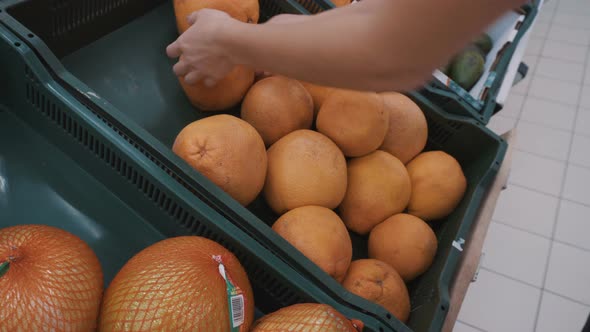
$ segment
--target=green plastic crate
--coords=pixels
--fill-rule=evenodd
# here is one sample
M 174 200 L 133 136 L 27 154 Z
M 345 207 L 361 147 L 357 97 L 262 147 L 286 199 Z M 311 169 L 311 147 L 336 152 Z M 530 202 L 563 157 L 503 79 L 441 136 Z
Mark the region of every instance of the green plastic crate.
M 526 4 L 521 9 L 526 13 L 525 18 L 520 27 L 518 32 L 512 41 L 500 56 L 496 59 L 497 63 L 493 71 L 490 72 L 484 85 L 487 90 L 487 92 L 483 98 L 477 99 L 470 95 L 468 91 L 457 85 L 455 82 L 451 81 L 448 86 L 435 79 L 428 83 L 421 89 L 421 93 L 434 103 L 438 105 L 449 113 L 463 116 L 475 119 L 483 124 L 487 124 L 492 116 L 502 110 L 502 105 L 497 103 L 496 98 L 503 84 L 512 84 L 512 82 L 505 82 L 506 74 L 513 56 L 521 40 L 531 26 L 536 17 L 538 11 L 536 7 Z
M 520 41 L 532 24 L 538 12 L 538 5 L 526 4 L 521 6 L 521 10 L 525 12 L 526 18 L 522 23 L 516 36 L 506 49 L 503 54 L 496 59 L 497 63 L 484 82 L 484 88 L 487 88 L 487 92 L 483 98 L 477 99 L 472 96 L 464 89 L 453 82 L 448 86 L 439 81 L 435 78 L 430 82 L 424 85 L 420 92 L 432 102 L 440 107 L 445 111 L 451 114 L 463 116 L 474 119 L 484 124 L 488 124 L 490 117 L 501 110 L 501 105 L 496 102 L 496 98 L 504 81 L 505 76 L 515 51 Z M 331 9 L 336 7 L 328 0 L 297 0 L 307 11 L 313 14 L 318 13 L 322 11 Z
M 137 1 L 127 1 L 119 6 L 111 5 L 110 10 L 116 12 L 110 20 L 108 10 L 66 1 L 4 1 L 4 14 L 0 13 L 0 21 L 25 40 L 47 66 L 55 81 L 134 146 L 179 183 L 230 221 L 328 294 L 332 298 L 381 321 L 388 330 L 436 331 L 442 326 L 448 307 L 448 286 L 454 275 L 460 253 L 452 249 L 452 241 L 465 238 L 488 186 L 495 175 L 504 156 L 507 143 L 474 121 L 448 115 L 419 94 L 410 94 L 427 115 L 430 130 L 429 147 L 442 149 L 454 155 L 464 167 L 469 183 L 466 195 L 457 210 L 436 228 L 440 246 L 435 262 L 428 272 L 409 285 L 412 303 L 412 313 L 406 327 L 382 308 L 348 292 L 268 227 L 276 218 L 261 198 L 245 209 L 172 152 L 171 146 L 178 132 L 189 122 L 211 114 L 194 110 L 188 102 L 171 70 L 172 63 L 162 50 L 177 36 L 171 4 L 158 1 L 143 1 L 141 10 L 137 9 Z M 273 1 L 275 12 L 269 12 L 262 1 L 262 17 L 268 17 L 281 12 L 295 12 L 299 9 L 285 2 Z M 355 257 L 364 257 L 365 239 L 355 237 Z M 49 11 L 47 22 L 36 21 L 28 14 L 38 10 Z M 239 108 L 228 113 L 239 114 Z M 102 15 L 93 14 L 100 10 L 104 10 Z
M 56 83 L 27 45 L 0 25 L 0 100 L 0 228 L 13 225 L 34 223 L 50 225 L 64 229 L 80 237 L 90 245 L 97 255 L 102 265 L 106 287 L 126 261 L 142 249 L 164 238 L 185 235 L 197 235 L 209 238 L 223 245 L 236 255 L 246 270 L 254 291 L 257 318 L 287 305 L 304 302 L 327 303 L 350 318 L 359 319 L 365 323 L 368 331 L 386 331 L 386 327 L 379 321 L 334 299 L 322 289 L 304 277 L 205 203 L 195 198 L 193 194 L 172 178 L 129 141 L 124 139 L 117 129 L 109 126 Z

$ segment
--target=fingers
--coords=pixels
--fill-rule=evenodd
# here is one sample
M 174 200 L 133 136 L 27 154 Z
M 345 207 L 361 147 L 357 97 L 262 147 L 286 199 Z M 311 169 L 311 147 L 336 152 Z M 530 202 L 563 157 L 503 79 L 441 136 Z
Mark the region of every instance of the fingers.
M 200 80 L 207 87 L 212 87 L 216 85 L 219 81 L 219 79 L 211 76 L 207 77 L 204 77 L 202 73 L 197 71 L 192 71 L 185 75 L 183 79 L 186 84 L 191 85 L 197 84 Z
M 200 72 L 196 71 L 192 71 L 185 75 L 184 78 L 185 83 L 190 84 L 188 85 L 193 85 L 197 83 L 202 79 L 202 75 Z
M 174 74 L 180 77 L 185 76 L 190 70 L 190 65 L 186 62 L 181 59 L 180 61 L 176 63 L 173 67 Z
M 212 77 L 207 77 L 209 78 L 204 79 L 204 85 L 208 87 L 212 87 L 216 85 L 218 81 L 219 80 Z
M 169 58 L 179 58 L 182 53 L 182 52 L 179 41 L 177 40 L 166 47 L 166 52 Z

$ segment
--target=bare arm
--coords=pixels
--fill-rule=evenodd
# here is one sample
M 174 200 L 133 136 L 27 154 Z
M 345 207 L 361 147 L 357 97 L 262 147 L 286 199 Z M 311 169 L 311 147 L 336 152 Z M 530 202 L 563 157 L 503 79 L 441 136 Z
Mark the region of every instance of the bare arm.
M 361 90 L 384 91 L 402 91 L 415 88 L 429 78 L 433 70 L 444 63 L 467 43 L 474 38 L 500 15 L 524 2 L 523 0 L 413 0 L 363 0 L 362 2 L 298 19 L 290 19 L 274 24 L 272 20 L 266 24 L 252 25 L 218 17 L 211 19 L 211 11 L 201 11 L 192 16 L 193 26 L 182 35 L 177 42 L 170 45 L 168 51 L 170 56 L 186 55 L 187 60 L 176 65 L 175 70 L 180 77 L 190 73 L 186 78 L 210 78 L 212 83 L 224 75 L 223 70 L 215 72 L 215 56 L 223 59 L 226 69 L 241 64 L 302 80 L 324 85 Z M 209 56 L 210 63 L 203 58 L 193 57 L 197 53 Z M 225 23 L 223 27 L 212 28 L 216 21 Z M 208 62 L 213 70 L 203 68 Z

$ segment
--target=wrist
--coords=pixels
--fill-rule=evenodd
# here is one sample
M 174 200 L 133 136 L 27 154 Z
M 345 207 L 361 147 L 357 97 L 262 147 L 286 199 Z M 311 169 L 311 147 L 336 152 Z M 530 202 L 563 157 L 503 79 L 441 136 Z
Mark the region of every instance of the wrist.
M 246 31 L 252 24 L 248 24 L 234 19 L 230 19 L 218 31 L 216 38 L 215 38 L 221 48 L 222 54 L 225 54 L 234 65 L 247 65 L 245 54 L 246 49 L 241 49 L 240 44 L 240 38 L 243 38 Z

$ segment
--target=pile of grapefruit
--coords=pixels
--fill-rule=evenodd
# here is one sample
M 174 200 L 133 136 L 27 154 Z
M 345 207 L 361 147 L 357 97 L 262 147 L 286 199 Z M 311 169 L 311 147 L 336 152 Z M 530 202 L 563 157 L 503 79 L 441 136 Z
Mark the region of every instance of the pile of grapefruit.
M 209 93 L 199 84 L 184 90 L 191 102 L 200 109 L 223 112 L 232 107 L 240 106 L 240 116 L 216 114 L 189 124 L 178 134 L 173 146 L 174 152 L 244 206 L 250 205 L 260 194 L 278 217 L 271 227 L 320 268 L 351 292 L 381 305 L 402 321 L 407 321 L 410 310 L 410 302 L 406 284 L 426 272 L 435 258 L 438 242 L 431 226 L 452 213 L 464 196 L 468 184 L 461 166 L 454 157 L 442 151 L 427 151 L 428 127 L 425 115 L 418 105 L 405 95 L 395 92 L 356 91 L 322 86 L 268 73 L 256 81 L 230 77 L 232 73 L 216 87 L 225 90 L 225 94 Z M 353 251 L 349 231 L 367 238 L 369 258 L 352 262 Z M 234 4 L 234 0 L 219 1 L 214 5 L 207 1 L 192 1 L 223 10 L 221 4 Z M 177 19 L 187 16 L 188 12 L 177 11 Z M 225 105 L 216 108 L 202 105 Z
M 410 98 L 396 92 L 380 93 L 323 87 L 270 73 L 256 81 L 254 69 L 238 66 L 216 86 L 188 85 L 179 77 L 180 84 L 190 102 L 201 110 L 223 111 L 241 104 L 240 117 L 219 113 L 189 124 L 176 136 L 173 151 L 245 207 L 261 194 L 278 217 L 271 228 L 349 291 L 382 306 L 403 322 L 409 318 L 410 302 L 406 283 L 423 274 L 433 262 L 437 249 L 437 239 L 431 225 L 451 214 L 463 197 L 467 184 L 460 163 L 444 151 L 425 151 L 428 135 L 427 121 L 422 111 Z M 0 229 L 0 321 L 7 330 L 56 330 L 147 331 L 152 330 L 197 331 L 280 331 L 294 324 L 306 330 L 357 331 L 359 327 L 328 306 L 320 304 L 299 304 L 281 309 L 254 322 L 254 299 L 252 289 L 244 268 L 232 253 L 216 242 L 198 236 L 181 236 L 160 241 L 139 252 L 124 265 L 104 292 L 100 262 L 90 247 L 75 235 L 54 227 L 38 225 L 24 225 Z M 186 16 L 202 7 L 219 9 L 244 22 L 256 24 L 259 18 L 258 0 L 174 0 L 178 32 L 187 30 Z M 367 238 L 369 258 L 352 261 L 353 252 L 350 231 Z M 349 4 L 350 0 L 336 1 L 339 6 Z
M 235 256 L 216 242 L 202 237 L 192 236 L 181 236 L 160 241 L 139 252 L 124 265 L 104 293 L 102 268 L 98 258 L 94 252 L 82 239 L 71 233 L 56 227 L 43 225 L 20 225 L 0 229 L 0 320 L 2 329 L 10 331 L 164 331 L 228 331 L 235 327 L 243 332 L 249 331 L 254 319 L 254 301 L 252 289 L 245 271 Z

